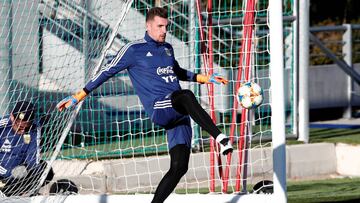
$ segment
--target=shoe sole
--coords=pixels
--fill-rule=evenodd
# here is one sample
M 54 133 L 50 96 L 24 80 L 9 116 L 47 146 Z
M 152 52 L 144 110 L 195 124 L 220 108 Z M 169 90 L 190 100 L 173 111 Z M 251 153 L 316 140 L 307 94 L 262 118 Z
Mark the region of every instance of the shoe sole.
M 222 153 L 224 155 L 226 155 L 232 152 L 233 152 L 233 148 L 227 148 L 229 149 L 225 149 Z

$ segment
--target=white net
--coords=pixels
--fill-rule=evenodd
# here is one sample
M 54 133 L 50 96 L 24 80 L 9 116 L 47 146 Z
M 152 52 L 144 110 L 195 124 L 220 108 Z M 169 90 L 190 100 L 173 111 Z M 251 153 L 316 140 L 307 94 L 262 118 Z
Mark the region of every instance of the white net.
M 268 11 L 268 1 L 213 1 L 209 10 L 210 1 L 180 1 L 165 1 L 73 0 L 10 0 L 1 2 L 0 19 L 0 115 L 5 118 L 12 110 L 17 102 L 23 100 L 31 101 L 36 107 L 36 118 L 43 122 L 39 138 L 40 159 L 48 161 L 55 174 L 52 182 L 41 189 L 40 194 L 48 195 L 50 187 L 55 180 L 63 179 L 72 180 L 80 194 L 119 194 L 152 193 L 169 168 L 169 156 L 165 131 L 152 123 L 146 114 L 133 88 L 126 71 L 119 73 L 90 94 L 79 108 L 59 113 L 54 107 L 61 99 L 84 87 L 86 83 L 99 68 L 98 64 L 110 60 L 123 45 L 131 41 L 143 38 L 145 31 L 145 16 L 147 9 L 157 5 L 166 6 L 169 12 L 170 26 L 166 41 L 173 45 L 176 59 L 183 68 L 196 72 L 217 72 L 229 79 L 230 85 L 210 87 L 193 83 L 181 82 L 182 87 L 193 91 L 203 107 L 213 118 L 222 132 L 231 136 L 235 150 L 230 156 L 220 159 L 209 134 L 193 122 L 193 151 L 190 159 L 189 170 L 179 183 L 176 192 L 181 193 L 194 193 L 251 191 L 250 186 L 261 180 L 272 179 L 271 118 L 270 93 L 268 27 L 267 19 Z M 246 112 L 238 106 L 234 95 L 239 83 L 246 81 L 255 81 L 263 87 L 265 100 L 259 108 Z M 12 158 L 20 156 L 14 152 L 0 151 L 1 158 L 6 152 Z M 51 167 L 47 167 L 40 181 L 43 181 Z M 3 158 L 0 162 L 1 167 L 8 160 Z M 31 187 L 37 190 L 38 184 L 34 182 Z M 283 4 L 292 8 L 292 1 Z M 1 134 L 0 147 L 5 145 Z M 5 185 L 8 179 L 2 179 Z M 291 8 L 287 14 L 292 15 Z M 104 52 L 108 44 L 109 50 Z

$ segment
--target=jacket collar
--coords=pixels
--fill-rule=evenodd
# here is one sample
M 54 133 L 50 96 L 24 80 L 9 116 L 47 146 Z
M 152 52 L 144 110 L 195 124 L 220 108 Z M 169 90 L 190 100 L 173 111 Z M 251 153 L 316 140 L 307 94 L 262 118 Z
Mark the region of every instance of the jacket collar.
M 148 35 L 147 30 L 145 33 L 144 40 L 145 38 L 146 42 L 151 43 L 153 43 L 159 46 L 164 44 L 165 43 L 158 42 L 156 41 Z

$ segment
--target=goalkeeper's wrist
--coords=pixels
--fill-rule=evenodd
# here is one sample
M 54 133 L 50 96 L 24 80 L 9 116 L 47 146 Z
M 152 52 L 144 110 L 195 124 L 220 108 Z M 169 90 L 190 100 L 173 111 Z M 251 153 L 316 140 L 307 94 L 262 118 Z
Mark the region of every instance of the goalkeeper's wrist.
M 81 101 L 89 94 L 83 89 L 81 90 L 72 96 L 79 102 Z
M 92 91 L 88 90 L 85 86 L 82 90 L 88 95 L 88 94 Z
M 199 83 L 208 83 L 209 81 L 209 76 L 208 75 L 198 74 L 196 76 L 196 81 Z

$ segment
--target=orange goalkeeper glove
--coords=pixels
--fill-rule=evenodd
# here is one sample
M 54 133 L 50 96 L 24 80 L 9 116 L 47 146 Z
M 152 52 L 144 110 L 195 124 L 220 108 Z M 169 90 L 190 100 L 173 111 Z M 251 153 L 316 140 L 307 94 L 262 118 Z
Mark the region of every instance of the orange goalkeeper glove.
M 198 74 L 196 77 L 196 81 L 200 83 L 208 83 L 206 84 L 210 83 L 221 84 L 221 83 L 225 85 L 228 83 L 228 80 L 223 77 L 219 74 L 217 73 L 215 73 L 211 75 L 206 75 Z
M 82 90 L 71 96 L 69 96 L 65 98 L 58 103 L 56 107 L 60 112 L 65 108 L 67 109 L 72 107 L 75 106 L 87 96 L 87 93 L 83 90 Z

